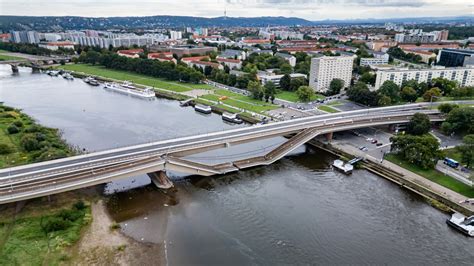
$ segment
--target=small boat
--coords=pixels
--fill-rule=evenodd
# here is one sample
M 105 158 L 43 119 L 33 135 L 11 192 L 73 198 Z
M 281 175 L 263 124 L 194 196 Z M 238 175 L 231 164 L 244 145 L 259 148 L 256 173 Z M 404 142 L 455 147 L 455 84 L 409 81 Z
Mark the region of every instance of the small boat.
M 92 86 L 99 86 L 100 84 L 97 80 L 93 79 L 89 81 L 88 84 Z
M 94 79 L 91 77 L 87 77 L 82 80 L 86 83 L 88 83 L 92 80 Z
M 237 114 L 225 113 L 223 113 L 222 118 L 225 122 L 226 121 L 233 123 L 239 124 L 243 123 L 243 120 L 239 118 Z
M 62 77 L 67 80 L 74 80 L 74 78 L 71 74 L 67 73 L 62 74 Z
M 206 114 L 210 114 L 212 113 L 212 109 L 211 107 L 206 105 L 202 105 L 198 104 L 199 105 L 195 105 L 194 110 L 195 108 L 195 111 Z
M 346 163 L 346 164 L 341 160 L 335 160 L 332 165 L 334 168 L 348 175 L 352 173 L 353 169 L 354 168 L 352 164 Z
M 58 76 L 59 75 L 59 71 L 51 70 L 49 70 L 45 73 L 51 76 Z
M 454 213 L 451 218 L 446 220 L 446 223 L 450 226 L 454 228 L 464 234 L 471 237 L 474 237 L 474 215 L 469 217 L 465 217 L 465 216 L 459 213 Z

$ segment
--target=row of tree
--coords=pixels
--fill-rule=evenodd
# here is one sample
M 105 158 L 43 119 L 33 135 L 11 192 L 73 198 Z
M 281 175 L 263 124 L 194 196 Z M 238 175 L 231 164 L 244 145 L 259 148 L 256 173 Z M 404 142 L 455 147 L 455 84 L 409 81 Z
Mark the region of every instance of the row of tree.
M 101 53 L 90 49 L 89 51 L 81 53 L 77 61 L 90 64 L 99 64 L 111 69 L 128 71 L 160 78 L 164 78 L 169 80 L 186 82 L 197 83 L 201 82 L 204 78 L 204 74 L 196 69 L 188 67 L 184 63 L 175 64 L 172 62 L 162 62 L 154 60 L 139 58 L 127 58 L 108 51 L 104 51 Z

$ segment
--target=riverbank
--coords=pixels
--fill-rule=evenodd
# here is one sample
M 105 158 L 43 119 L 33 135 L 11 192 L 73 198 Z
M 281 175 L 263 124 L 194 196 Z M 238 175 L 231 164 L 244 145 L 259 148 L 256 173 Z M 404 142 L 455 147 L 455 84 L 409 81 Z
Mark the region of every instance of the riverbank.
M 19 110 L 11 107 L 0 104 L 0 168 L 10 167 L 20 165 L 37 162 L 61 158 L 73 155 L 77 153 L 75 149 L 67 144 L 62 138 L 59 130 L 42 126 L 38 124 L 30 117 Z
M 143 75 L 130 72 L 114 70 L 108 69 L 102 66 L 97 66 L 82 64 L 69 64 L 56 67 L 68 71 L 73 71 L 73 75 L 80 77 L 93 76 L 103 81 L 113 81 L 117 82 L 130 81 L 139 86 L 146 86 L 154 88 L 158 96 L 164 96 L 165 98 L 181 100 L 188 98 L 195 98 L 196 102 L 218 107 L 232 113 L 239 113 L 245 116 L 256 117 L 256 115 L 264 116 L 268 116 L 267 111 L 276 109 L 280 106 L 255 99 L 247 96 L 221 89 L 217 89 L 207 84 L 181 83 Z
M 321 148 L 336 155 L 345 158 L 359 157 L 364 158 L 367 162 L 362 165 L 363 168 L 403 187 L 424 197 L 429 204 L 443 211 L 454 210 L 469 216 L 474 214 L 474 206 L 460 203 L 462 201 L 466 199 L 466 196 L 460 194 L 401 167 L 386 160 L 381 162 L 367 156 L 355 148 L 348 145 L 332 143 L 322 143 L 315 141 L 311 141 L 310 144 L 318 148 Z

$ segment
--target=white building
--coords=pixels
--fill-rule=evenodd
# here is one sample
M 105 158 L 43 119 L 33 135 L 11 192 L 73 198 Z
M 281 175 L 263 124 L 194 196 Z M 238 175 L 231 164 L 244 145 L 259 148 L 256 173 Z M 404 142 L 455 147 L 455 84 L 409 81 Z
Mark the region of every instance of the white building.
M 170 31 L 170 39 L 173 40 L 177 40 L 182 39 L 182 32 L 180 31 Z
M 388 64 L 389 59 L 387 58 L 361 58 L 360 61 L 360 66 L 368 66 L 379 65 Z
M 460 68 L 444 68 L 422 69 L 393 69 L 381 70 L 377 71 L 375 87 L 375 90 L 378 90 L 383 83 L 388 80 L 392 81 L 401 87 L 403 81 L 414 80 L 418 82 L 430 82 L 432 79 L 441 77 L 452 81 L 456 81 L 460 86 L 474 86 L 474 67 L 462 67 Z
M 328 89 L 330 84 L 333 79 L 340 79 L 344 81 L 345 88 L 349 86 L 352 78 L 353 62 L 356 56 L 324 56 L 312 58 L 311 63 L 310 75 L 309 84 L 314 90 L 319 91 L 324 91 Z
M 264 85 L 269 82 L 271 82 L 277 87 L 281 86 L 280 85 L 280 82 L 281 78 L 285 75 L 258 75 L 259 80 L 261 81 L 262 85 Z M 302 78 L 306 79 L 307 77 L 306 75 L 298 73 L 294 73 L 289 75 L 292 79 L 295 78 Z
M 61 40 L 61 35 L 53 33 L 44 33 L 44 39 L 48 42 L 56 42 L 60 40 Z
M 70 49 L 74 50 L 74 42 L 64 41 L 62 42 L 52 42 L 40 43 L 39 46 L 40 47 L 48 49 L 54 51 L 58 50 L 60 48 L 66 49 Z

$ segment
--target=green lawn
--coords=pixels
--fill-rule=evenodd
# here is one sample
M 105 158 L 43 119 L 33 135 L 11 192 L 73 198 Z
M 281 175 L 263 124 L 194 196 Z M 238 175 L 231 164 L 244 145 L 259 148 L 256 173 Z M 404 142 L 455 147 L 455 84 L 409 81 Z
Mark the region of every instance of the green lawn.
M 394 154 L 389 154 L 384 157 L 389 161 L 405 168 L 406 169 L 411 171 L 432 181 L 452 190 L 465 196 L 470 198 L 474 198 L 474 188 L 467 185 L 439 172 L 434 169 L 425 170 L 404 160 L 398 156 Z
M 318 107 L 318 109 L 329 113 L 338 113 L 339 111 L 329 106 L 325 105 L 322 105 Z
M 70 64 L 58 67 L 70 71 L 81 72 L 90 75 L 99 76 L 107 78 L 126 81 L 130 81 L 134 83 L 168 90 L 176 92 L 184 92 L 189 91 L 195 89 L 212 89 L 214 88 L 206 84 L 202 84 L 182 83 L 177 82 L 169 81 L 162 79 L 134 73 L 123 71 L 107 69 L 102 66 L 95 66 L 84 64 Z
M 10 51 L 0 50 L 0 61 L 17 60 L 25 60 L 24 58 L 13 56 L 6 55 L 3 53 L 7 53 Z
M 276 98 L 292 102 L 300 102 L 297 95 L 296 96 L 296 92 L 285 91 L 279 90 L 280 91 L 276 94 Z M 325 98 L 324 96 L 319 94 L 315 94 L 311 99 L 311 101 L 312 101 Z

